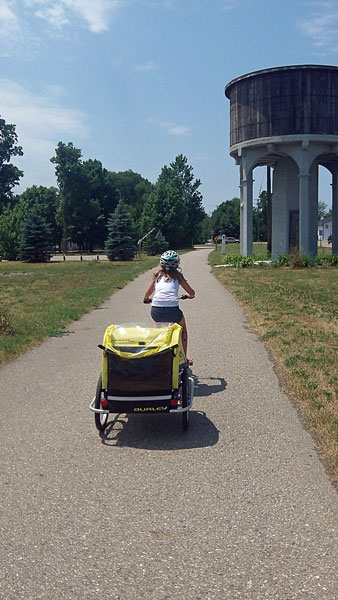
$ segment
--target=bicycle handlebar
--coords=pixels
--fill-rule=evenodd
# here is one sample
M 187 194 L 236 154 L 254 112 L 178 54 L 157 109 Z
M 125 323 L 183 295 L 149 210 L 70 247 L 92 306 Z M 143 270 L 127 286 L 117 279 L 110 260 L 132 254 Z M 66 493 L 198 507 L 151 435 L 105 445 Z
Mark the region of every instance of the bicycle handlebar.
M 178 297 L 179 300 L 194 299 L 192 298 L 186 294 L 183 294 Z M 149 304 L 153 301 L 150 298 L 148 299 L 144 299 L 142 303 Z

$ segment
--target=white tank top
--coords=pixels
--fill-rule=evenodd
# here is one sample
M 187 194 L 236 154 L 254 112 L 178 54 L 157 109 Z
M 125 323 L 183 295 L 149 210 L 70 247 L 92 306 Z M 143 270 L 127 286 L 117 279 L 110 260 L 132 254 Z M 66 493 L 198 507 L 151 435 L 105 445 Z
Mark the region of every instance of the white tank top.
M 165 307 L 169 307 L 178 306 L 179 303 L 178 298 L 179 282 L 177 279 L 173 279 L 167 280 L 162 276 L 159 280 L 155 282 L 155 292 L 152 301 L 153 306 Z

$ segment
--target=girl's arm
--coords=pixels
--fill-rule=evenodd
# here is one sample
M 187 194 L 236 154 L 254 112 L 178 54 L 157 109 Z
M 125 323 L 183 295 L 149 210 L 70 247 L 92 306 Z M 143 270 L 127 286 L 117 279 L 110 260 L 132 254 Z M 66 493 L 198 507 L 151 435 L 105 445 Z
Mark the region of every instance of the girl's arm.
M 183 288 L 187 293 L 190 299 L 194 298 L 195 296 L 195 292 L 188 283 L 185 279 L 182 279 L 180 283 Z
M 155 283 L 154 280 L 153 280 L 146 291 L 144 297 L 144 302 L 147 303 L 150 301 L 150 297 L 153 292 L 154 292 L 154 287 Z

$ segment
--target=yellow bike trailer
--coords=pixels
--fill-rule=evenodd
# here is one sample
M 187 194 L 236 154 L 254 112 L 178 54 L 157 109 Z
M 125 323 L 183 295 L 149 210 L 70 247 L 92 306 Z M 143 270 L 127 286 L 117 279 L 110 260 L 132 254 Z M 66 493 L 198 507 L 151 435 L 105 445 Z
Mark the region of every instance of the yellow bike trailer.
M 95 423 L 98 430 L 103 432 L 107 425 L 110 413 L 142 414 L 181 413 L 183 429 L 187 430 L 189 419 L 189 411 L 192 406 L 194 386 L 192 377 L 182 346 L 182 327 L 177 324 L 163 324 L 159 327 L 132 325 L 113 325 L 106 329 L 102 345 L 98 346 L 102 349 L 102 373 L 99 378 L 95 397 L 90 404 L 90 408 L 95 414 Z

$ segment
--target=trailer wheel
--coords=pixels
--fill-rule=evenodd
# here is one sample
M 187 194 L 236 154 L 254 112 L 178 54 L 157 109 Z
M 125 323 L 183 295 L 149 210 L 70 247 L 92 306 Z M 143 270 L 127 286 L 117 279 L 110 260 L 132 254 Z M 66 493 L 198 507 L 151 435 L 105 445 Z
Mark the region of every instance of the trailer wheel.
M 104 431 L 106 427 L 108 422 L 109 414 L 105 414 L 95 413 L 95 424 L 97 428 L 100 432 Z M 98 381 L 96 390 L 95 403 L 95 407 L 96 409 L 100 409 L 102 408 L 101 404 L 102 390 L 102 374 L 101 374 Z
M 182 375 L 182 408 L 184 408 L 188 406 L 189 402 L 189 386 L 188 369 L 184 368 Z M 186 411 L 182 413 L 182 426 L 184 431 L 188 430 L 189 422 L 189 411 Z

